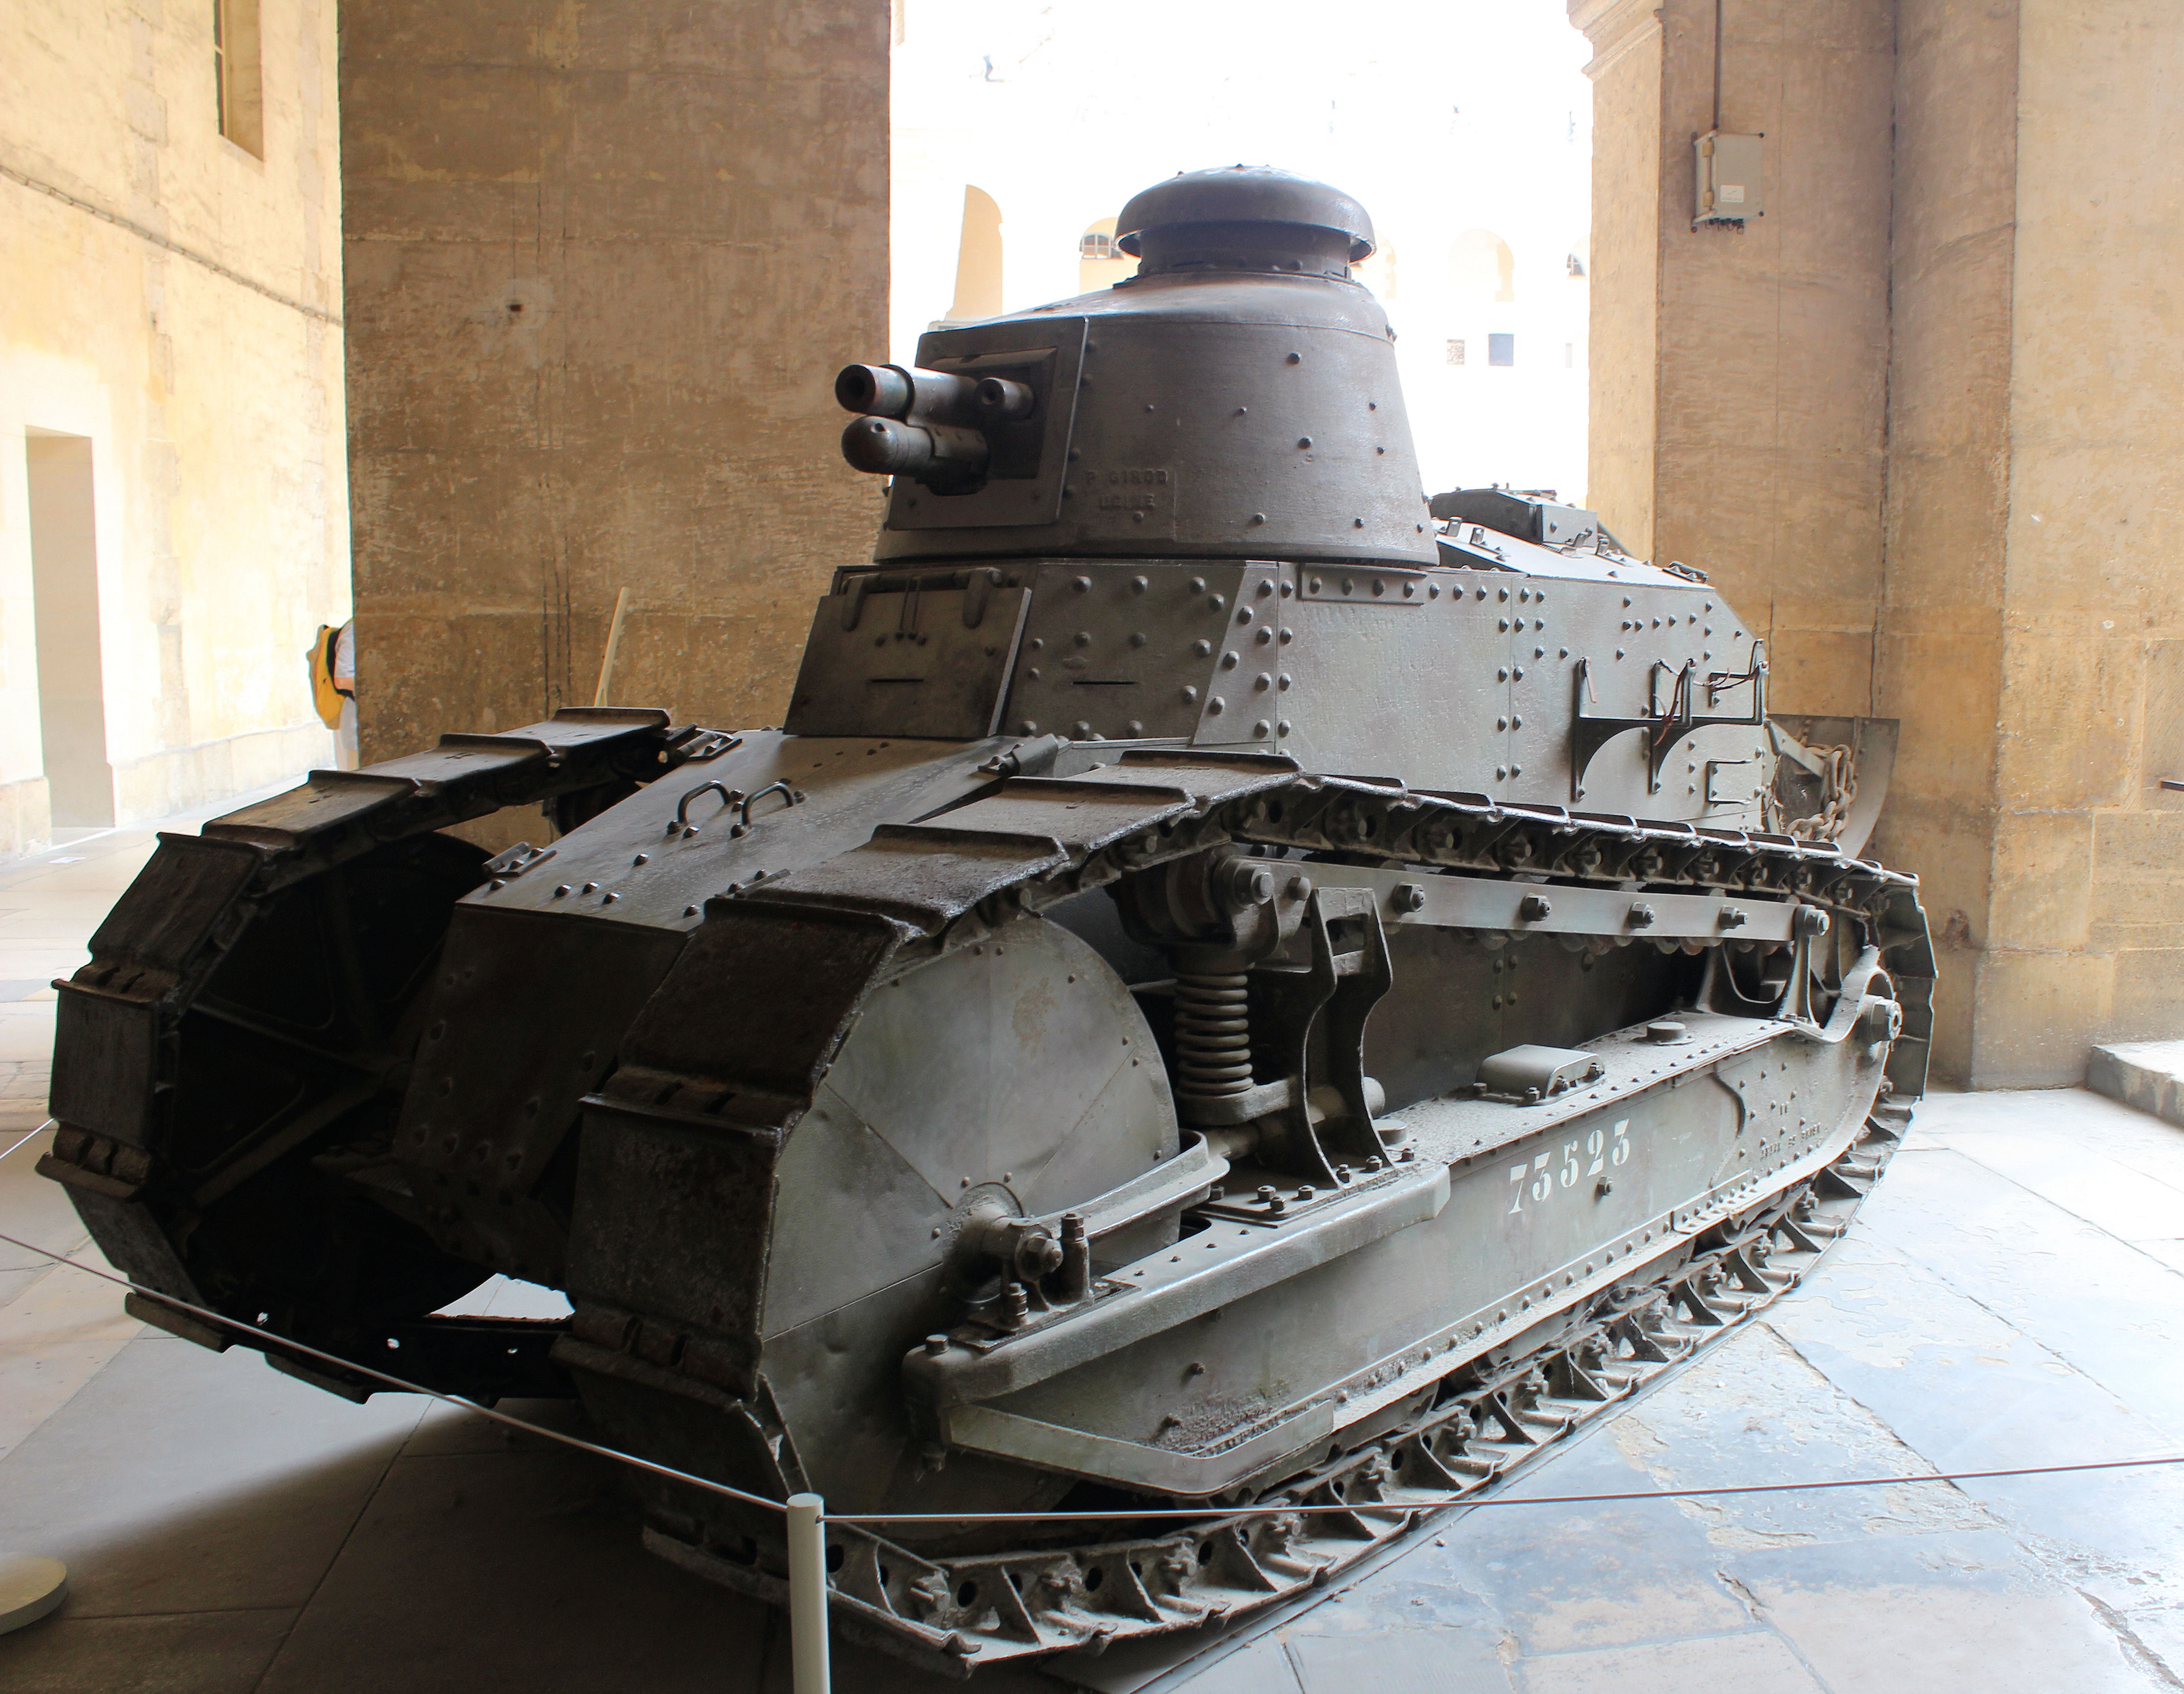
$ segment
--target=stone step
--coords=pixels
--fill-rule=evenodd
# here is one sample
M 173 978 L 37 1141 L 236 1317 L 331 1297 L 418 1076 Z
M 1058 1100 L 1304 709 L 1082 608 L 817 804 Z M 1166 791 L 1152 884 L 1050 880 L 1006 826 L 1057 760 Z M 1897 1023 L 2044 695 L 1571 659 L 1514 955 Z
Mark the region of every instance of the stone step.
M 2086 1080 L 2088 1088 L 2177 1125 L 2184 1125 L 2184 1040 L 2110 1044 L 2092 1047 L 2088 1060 Z

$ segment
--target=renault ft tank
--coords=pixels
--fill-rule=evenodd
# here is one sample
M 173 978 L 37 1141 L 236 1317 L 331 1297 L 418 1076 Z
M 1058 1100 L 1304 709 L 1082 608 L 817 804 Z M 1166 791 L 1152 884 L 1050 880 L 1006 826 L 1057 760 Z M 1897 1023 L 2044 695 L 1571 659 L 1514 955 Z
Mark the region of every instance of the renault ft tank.
M 1363 209 L 1323 185 L 1243 168 L 1178 176 L 1135 198 L 1120 226 L 1140 273 L 1105 293 L 925 336 L 915 368 L 853 365 L 838 376 L 850 462 L 893 480 L 875 560 L 840 566 L 817 607 L 784 727 L 723 733 L 641 710 L 582 710 L 306 784 L 161 844 L 61 993 L 50 1157 L 146 1321 L 359 1397 L 381 1388 L 292 1344 L 474 1398 L 577 1394 L 607 1442 L 772 1499 L 810 1489 L 861 1524 L 830 1524 L 838 1620 L 944 1670 L 1201 1624 L 1297 1593 L 1612 1407 L 1798 1279 L 1878 1175 L 1923 1084 L 1932 962 L 1914 878 L 1858 858 L 1849 757 L 1769 720 L 1764 642 L 1699 571 L 1631 558 L 1590 512 L 1503 488 L 1423 495 L 1384 311 L 1348 272 L 1373 241 Z M 647 1544 L 677 1563 L 753 1594 L 783 1594 L 779 1514 L 646 1474 Z M 493 1273 L 566 1291 L 566 1321 L 466 1318 L 443 1310 Z M 556 832 L 489 858 L 449 827 L 512 805 L 543 805 Z

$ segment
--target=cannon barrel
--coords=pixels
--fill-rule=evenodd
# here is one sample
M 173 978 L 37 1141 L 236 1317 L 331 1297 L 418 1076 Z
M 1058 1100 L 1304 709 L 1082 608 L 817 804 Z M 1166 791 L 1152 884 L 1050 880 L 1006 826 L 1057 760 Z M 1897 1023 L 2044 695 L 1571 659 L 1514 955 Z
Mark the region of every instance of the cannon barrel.
M 907 421 L 973 424 L 981 415 L 978 381 L 948 374 L 891 365 L 851 364 L 844 367 L 836 376 L 834 391 L 838 403 L 849 411 Z

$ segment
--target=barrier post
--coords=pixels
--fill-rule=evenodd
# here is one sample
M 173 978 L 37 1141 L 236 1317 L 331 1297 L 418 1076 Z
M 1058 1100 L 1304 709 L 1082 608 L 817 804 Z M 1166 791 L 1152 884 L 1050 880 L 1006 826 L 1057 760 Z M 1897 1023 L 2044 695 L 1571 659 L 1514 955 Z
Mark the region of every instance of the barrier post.
M 791 1495 L 787 1502 L 787 1532 L 790 1585 L 790 1623 L 793 1652 L 794 1694 L 831 1694 L 823 1497 L 815 1493 Z

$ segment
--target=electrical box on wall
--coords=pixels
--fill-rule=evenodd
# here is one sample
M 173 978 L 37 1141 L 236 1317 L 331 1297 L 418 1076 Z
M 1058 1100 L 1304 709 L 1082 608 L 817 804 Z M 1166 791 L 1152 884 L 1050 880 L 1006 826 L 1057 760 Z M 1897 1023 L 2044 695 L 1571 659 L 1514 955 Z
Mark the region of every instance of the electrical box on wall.
M 1695 143 L 1696 198 L 1694 226 L 1709 224 L 1741 224 L 1764 215 L 1762 191 L 1762 158 L 1763 135 L 1730 134 L 1716 131 L 1698 137 Z

